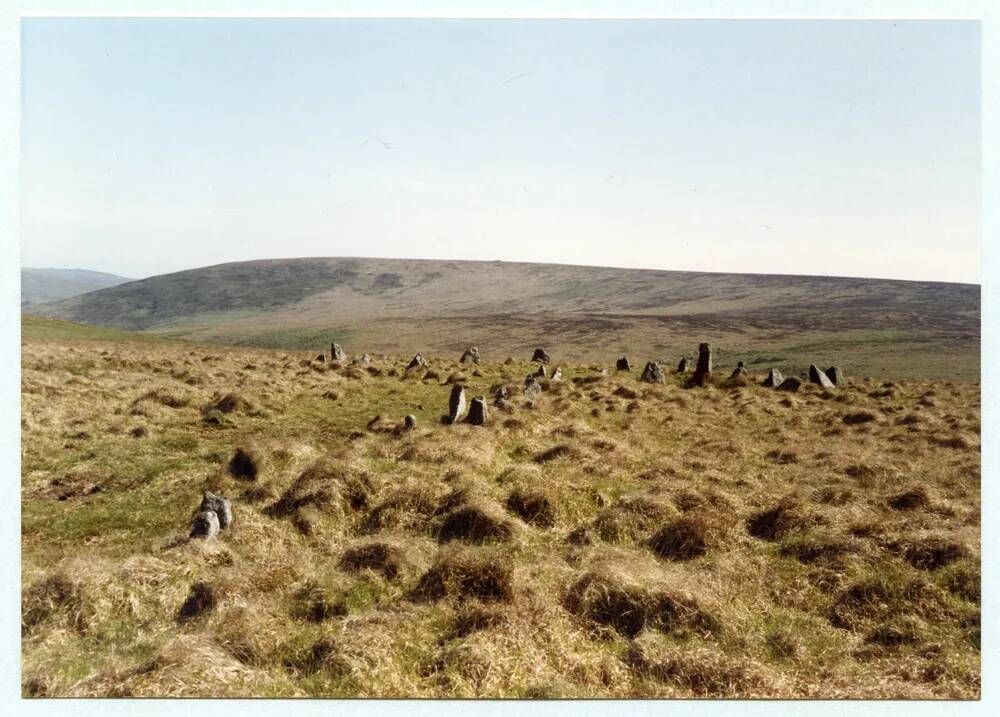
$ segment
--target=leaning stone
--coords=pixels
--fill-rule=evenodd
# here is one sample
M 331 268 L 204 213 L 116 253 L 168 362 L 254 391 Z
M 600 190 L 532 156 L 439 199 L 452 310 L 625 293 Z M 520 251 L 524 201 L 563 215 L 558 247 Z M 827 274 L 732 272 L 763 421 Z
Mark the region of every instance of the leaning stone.
M 640 380 L 644 382 L 657 383 L 665 383 L 665 377 L 661 368 L 654 362 L 651 361 L 646 364 L 642 374 Z
M 201 512 L 210 511 L 216 514 L 220 529 L 227 529 L 232 523 L 232 506 L 230 501 L 221 495 L 217 495 L 209 491 L 204 491 L 203 498 L 200 508 Z
M 334 361 L 343 361 L 347 359 L 346 353 L 340 345 L 336 343 L 331 343 L 331 359 Z
M 464 415 L 466 410 L 466 397 L 464 387 L 460 385 L 453 386 L 449 400 L 449 422 L 452 424 L 458 423 Z
M 737 366 L 731 374 L 730 378 L 745 377 L 748 375 L 748 372 L 743 361 L 739 361 Z
M 801 385 L 801 381 L 797 378 L 791 376 L 786 378 L 777 386 L 777 390 L 793 392 L 798 391 Z
M 195 538 L 209 540 L 214 538 L 218 535 L 220 528 L 220 523 L 217 514 L 213 511 L 206 510 L 199 513 L 195 519 L 190 534 L 190 538 Z
M 678 364 L 676 372 L 680 374 L 687 373 L 690 371 L 690 363 L 689 359 L 685 357 L 686 358 L 681 358 Z
M 417 420 L 415 416 L 411 414 L 404 416 L 404 424 L 405 428 L 409 430 L 415 428 L 417 424 Z
M 814 383 L 824 388 L 834 388 L 835 386 L 828 376 L 815 365 L 810 365 L 809 370 L 809 378 L 810 382 Z
M 616 370 L 623 371 L 630 371 L 631 369 L 629 361 L 626 357 L 623 356 L 616 361 Z
M 779 369 L 772 368 L 763 382 L 762 386 L 776 388 L 780 386 L 785 379 Z
M 532 356 L 531 360 L 536 361 L 542 363 L 550 363 L 550 357 L 548 353 L 542 348 L 536 348 Z
M 838 367 L 832 366 L 826 369 L 825 373 L 832 383 L 836 386 L 841 386 L 845 381 L 845 377 L 843 371 Z
M 556 367 L 551 376 L 550 379 L 551 382 L 557 382 L 561 381 L 562 377 L 562 372 L 561 367 Z
M 467 420 L 472 425 L 482 426 L 486 424 L 488 415 L 488 411 L 486 401 L 484 397 L 480 397 L 472 400 L 470 404 L 469 412 Z
M 419 367 L 425 367 L 428 365 L 422 355 L 418 353 L 413 358 L 406 368 L 408 370 Z
M 699 346 L 699 355 L 693 379 L 694 384 L 703 386 L 707 384 L 708 378 L 711 374 L 712 370 L 712 353 L 709 343 L 701 343 Z
M 324 354 L 320 354 L 316 356 L 315 361 L 323 363 L 326 359 Z
M 541 364 L 538 369 L 532 376 L 539 378 L 543 378 L 547 377 L 547 371 L 545 365 Z
M 477 347 L 474 346 L 467 349 L 462 355 L 460 359 L 460 364 L 468 364 L 470 363 L 479 364 L 481 359 L 479 351 Z

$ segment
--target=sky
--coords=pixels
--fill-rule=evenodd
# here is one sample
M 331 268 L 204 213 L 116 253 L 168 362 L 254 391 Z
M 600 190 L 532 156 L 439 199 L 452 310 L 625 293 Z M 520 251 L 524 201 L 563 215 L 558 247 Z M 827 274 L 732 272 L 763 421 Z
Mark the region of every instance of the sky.
M 30 18 L 23 21 L 21 162 L 22 266 L 96 269 L 136 278 L 230 261 L 303 256 L 348 256 L 527 261 L 681 270 L 857 276 L 980 283 L 980 24 L 966 21 L 854 21 L 199 19 Z

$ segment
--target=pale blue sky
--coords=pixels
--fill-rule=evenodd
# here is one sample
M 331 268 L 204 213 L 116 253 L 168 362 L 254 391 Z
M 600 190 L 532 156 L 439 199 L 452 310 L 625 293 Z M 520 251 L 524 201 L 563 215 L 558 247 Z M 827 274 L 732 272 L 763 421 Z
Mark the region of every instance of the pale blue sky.
M 290 256 L 368 256 L 540 261 L 669 269 L 846 275 L 978 282 L 980 278 L 980 135 L 979 24 L 974 22 L 800 21 L 131 20 L 31 19 L 23 21 L 22 264 L 96 269 L 138 277 L 227 261 Z

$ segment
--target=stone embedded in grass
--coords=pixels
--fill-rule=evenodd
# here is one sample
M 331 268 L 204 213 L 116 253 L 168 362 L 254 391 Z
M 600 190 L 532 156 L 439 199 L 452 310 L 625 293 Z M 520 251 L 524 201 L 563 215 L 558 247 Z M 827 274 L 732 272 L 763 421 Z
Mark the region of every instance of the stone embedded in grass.
M 652 383 L 665 383 L 665 377 L 663 372 L 659 365 L 654 362 L 650 361 L 645 366 L 641 376 L 640 377 L 640 381 Z
M 616 360 L 616 370 L 623 371 L 630 371 L 631 369 L 630 363 L 627 357 L 623 356 Z
M 561 367 L 556 367 L 552 373 L 550 380 L 552 382 L 558 382 L 562 380 L 562 371 Z
M 472 400 L 470 404 L 469 412 L 467 420 L 470 424 L 480 426 L 486 425 L 488 417 L 488 411 L 485 397 L 480 397 Z
M 809 381 L 826 389 L 834 388 L 835 386 L 826 373 L 820 370 L 815 364 L 809 366 Z
M 744 377 L 748 376 L 748 372 L 743 361 L 738 361 L 737 366 L 729 377 L 732 378 Z
M 347 358 L 346 352 L 344 350 L 339 344 L 335 342 L 331 344 L 331 361 L 345 361 Z
M 801 386 L 801 380 L 793 376 L 789 376 L 782 381 L 777 387 L 777 390 L 789 392 L 797 392 Z
M 690 360 L 686 357 L 682 357 L 679 361 L 676 371 L 676 373 L 680 374 L 684 374 L 690 372 Z
M 703 386 L 707 385 L 710 376 L 712 372 L 712 351 L 708 343 L 700 343 L 698 348 L 699 353 L 695 370 L 692 380 L 693 385 Z
M 533 376 L 529 376 L 526 380 L 523 390 L 523 394 L 526 399 L 534 401 L 540 398 L 542 394 L 542 387 Z
M 210 540 L 214 538 L 218 535 L 220 528 L 220 522 L 216 513 L 211 510 L 203 510 L 195 518 L 190 534 L 191 538 Z
M 548 374 L 545 364 L 541 364 L 532 376 L 536 378 L 546 378 Z
M 466 394 L 463 385 L 454 385 L 451 391 L 449 402 L 449 410 L 447 422 L 451 424 L 455 424 L 459 422 L 465 414 L 466 410 Z
M 507 386 L 503 385 L 498 385 L 492 392 L 494 400 L 494 405 L 499 408 L 504 408 L 506 405 L 510 397 L 510 392 Z
M 531 361 L 543 363 L 550 363 L 550 356 L 544 349 L 540 348 L 536 348 L 532 356 Z
M 230 501 L 223 496 L 215 494 L 209 491 L 205 491 L 203 497 L 200 508 L 201 512 L 213 512 L 216 514 L 218 523 L 220 529 L 227 529 L 232 523 L 232 506 Z
M 784 382 L 784 378 L 780 370 L 773 368 L 769 370 L 769 371 L 767 376 L 761 384 L 766 387 L 777 388 Z
M 409 414 L 404 417 L 404 429 L 411 430 L 417 426 L 417 421 L 416 416 Z
M 426 368 L 427 364 L 425 360 L 422 355 L 418 353 L 413 357 L 409 363 L 406 368 L 407 371 L 411 369 L 418 368 Z
M 473 346 L 465 350 L 460 359 L 460 363 L 464 365 L 467 364 L 479 364 L 481 360 L 480 353 L 477 347 Z
M 829 379 L 835 386 L 839 386 L 843 385 L 846 379 L 842 369 L 836 366 L 831 366 L 824 371 L 824 372 Z
M 323 363 L 326 361 L 325 354 L 318 354 L 314 359 L 316 362 Z

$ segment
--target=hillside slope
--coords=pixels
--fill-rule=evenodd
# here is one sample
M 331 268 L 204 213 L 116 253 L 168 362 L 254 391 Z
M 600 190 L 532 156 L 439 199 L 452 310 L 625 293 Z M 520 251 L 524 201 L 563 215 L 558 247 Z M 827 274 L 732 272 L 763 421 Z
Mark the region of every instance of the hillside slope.
M 706 339 L 743 358 L 787 359 L 789 366 L 851 355 L 852 368 L 875 374 L 975 377 L 978 373 L 980 288 L 973 285 L 825 277 L 679 272 L 518 263 L 335 258 L 246 261 L 162 275 L 31 309 L 35 313 L 76 321 L 208 341 L 299 348 L 321 347 L 333 338 L 347 343 L 357 351 L 451 353 L 475 343 L 495 357 L 522 352 L 541 342 L 571 358 L 585 360 L 625 350 L 646 357 L 674 359 L 694 342 Z
M 21 268 L 21 306 L 26 307 L 48 302 L 57 301 L 100 289 L 116 286 L 133 280 L 132 279 L 108 273 L 76 269 Z

